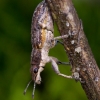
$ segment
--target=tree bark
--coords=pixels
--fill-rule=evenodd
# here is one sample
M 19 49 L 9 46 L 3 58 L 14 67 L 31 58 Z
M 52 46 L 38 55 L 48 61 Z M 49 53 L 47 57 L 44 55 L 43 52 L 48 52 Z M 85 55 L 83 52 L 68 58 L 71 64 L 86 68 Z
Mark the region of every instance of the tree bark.
M 81 20 L 79 19 L 74 7 L 71 0 L 46 0 L 47 4 L 48 2 L 48 7 L 50 8 L 53 18 L 57 24 L 59 30 L 61 35 L 68 35 L 68 37 L 64 39 L 63 40 L 64 46 L 69 59 L 70 63 L 72 67 L 72 75 L 76 80 L 81 79 L 81 81 L 80 82 L 87 96 L 88 100 L 100 100 L 100 71 L 97 65 L 90 48 L 88 44 L 88 42 L 84 33 Z

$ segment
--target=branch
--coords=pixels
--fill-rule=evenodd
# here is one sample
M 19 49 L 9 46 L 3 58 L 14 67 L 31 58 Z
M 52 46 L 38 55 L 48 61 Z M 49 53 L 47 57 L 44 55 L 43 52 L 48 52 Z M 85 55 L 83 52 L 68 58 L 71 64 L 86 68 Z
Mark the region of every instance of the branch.
M 59 30 L 61 35 L 63 35 L 67 34 L 68 36 L 67 38 L 63 39 L 63 41 L 66 52 L 68 55 L 69 60 L 72 67 L 72 75 L 75 79 L 78 78 L 78 74 L 80 79 L 81 78 L 82 81 L 85 81 L 80 83 L 81 84 L 88 98 L 88 100 L 100 100 L 100 72 L 95 60 L 93 56 L 87 40 L 84 33 L 81 20 L 79 19 L 74 7 L 71 0 L 46 0 L 51 11 L 53 18 L 57 24 Z

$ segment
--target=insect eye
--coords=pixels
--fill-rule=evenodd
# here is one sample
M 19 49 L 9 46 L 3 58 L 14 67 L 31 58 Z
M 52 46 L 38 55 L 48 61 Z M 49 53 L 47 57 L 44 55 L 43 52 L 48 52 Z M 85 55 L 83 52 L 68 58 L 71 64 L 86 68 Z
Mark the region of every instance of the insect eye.
M 38 68 L 34 68 L 33 72 L 34 70 L 34 73 L 36 73 L 38 72 Z

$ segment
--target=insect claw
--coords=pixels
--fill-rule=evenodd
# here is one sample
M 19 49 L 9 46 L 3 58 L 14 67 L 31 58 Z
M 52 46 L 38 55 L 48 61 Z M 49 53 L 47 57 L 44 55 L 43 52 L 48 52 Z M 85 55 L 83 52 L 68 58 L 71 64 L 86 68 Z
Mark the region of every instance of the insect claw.
M 61 65 L 70 65 L 70 63 L 68 62 L 64 62 L 58 61 L 57 64 L 59 65 L 63 64 Z
M 34 99 L 34 95 L 32 95 L 32 99 Z
M 57 45 L 59 43 L 63 45 L 63 42 L 58 40 L 55 40 L 56 43 L 54 44 Z
M 26 92 L 26 91 L 24 91 L 23 93 L 25 96 Z

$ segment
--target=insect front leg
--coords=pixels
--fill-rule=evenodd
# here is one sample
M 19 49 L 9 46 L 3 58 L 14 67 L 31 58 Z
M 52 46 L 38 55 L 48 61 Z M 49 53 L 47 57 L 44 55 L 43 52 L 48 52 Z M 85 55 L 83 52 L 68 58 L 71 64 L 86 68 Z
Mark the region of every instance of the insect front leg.
M 38 70 L 37 76 L 35 82 L 35 83 L 40 84 L 41 82 L 41 75 L 40 77 L 41 72 L 45 69 L 42 67 L 41 66 Z
M 60 73 L 57 63 L 54 58 L 55 57 L 50 57 L 50 62 L 51 60 L 52 67 L 56 74 L 57 74 L 63 77 L 67 78 L 71 78 L 72 80 L 72 76 L 70 76 Z

